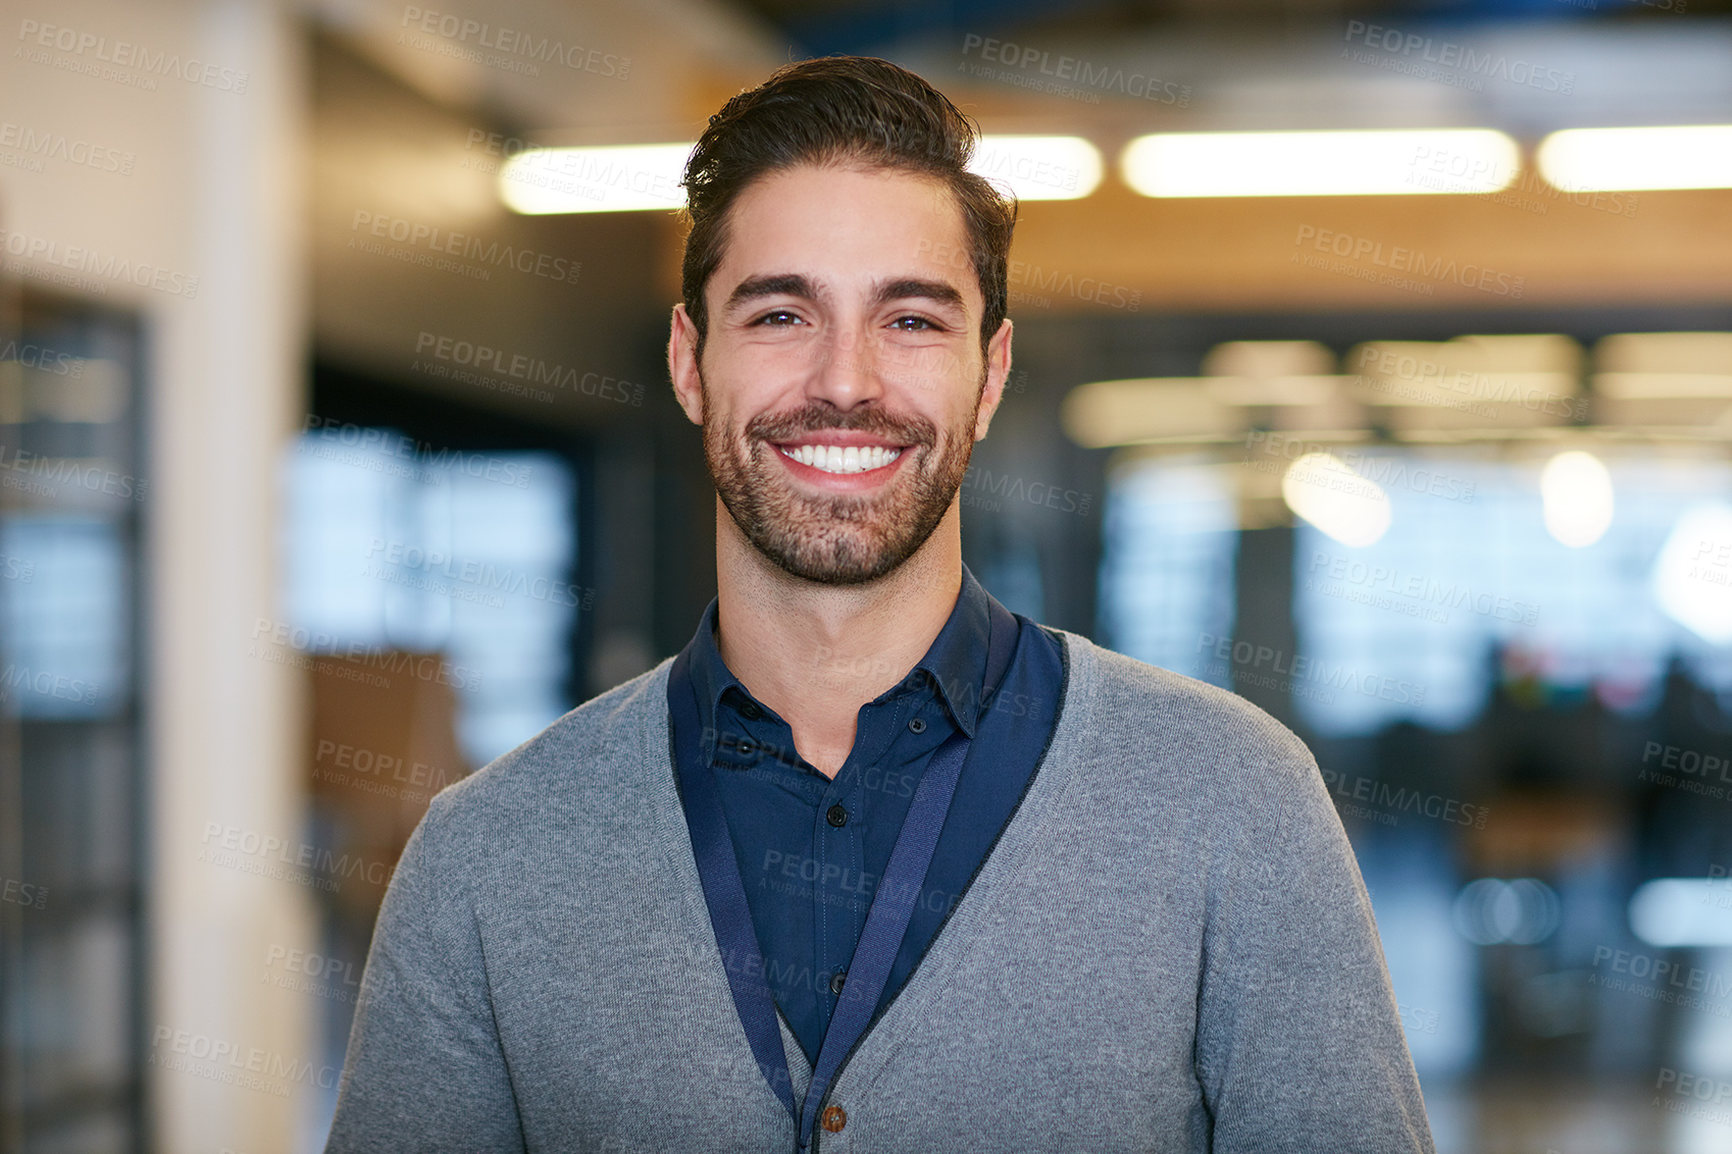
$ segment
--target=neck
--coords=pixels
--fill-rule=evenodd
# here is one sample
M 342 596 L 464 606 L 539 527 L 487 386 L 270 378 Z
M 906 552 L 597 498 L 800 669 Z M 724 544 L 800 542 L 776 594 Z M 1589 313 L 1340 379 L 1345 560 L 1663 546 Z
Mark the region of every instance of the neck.
M 747 540 L 717 498 L 718 647 L 724 662 L 751 694 L 790 724 L 798 754 L 832 779 L 853 749 L 858 709 L 903 680 L 931 646 L 954 609 L 961 587 L 960 520 L 954 504 L 922 547 L 897 569 L 870 583 L 845 586 L 826 585 L 795 577 L 775 566 Z

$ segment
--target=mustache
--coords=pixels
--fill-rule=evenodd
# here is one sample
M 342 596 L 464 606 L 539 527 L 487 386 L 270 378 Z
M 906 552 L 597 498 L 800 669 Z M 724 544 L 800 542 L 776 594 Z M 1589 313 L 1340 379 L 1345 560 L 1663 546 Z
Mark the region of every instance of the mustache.
M 783 413 L 760 414 L 747 422 L 744 432 L 748 438 L 764 441 L 785 441 L 809 432 L 833 429 L 860 431 L 900 444 L 933 444 L 938 432 L 932 421 L 918 416 L 898 417 L 879 409 L 867 408 L 846 412 L 824 405 L 813 404 Z

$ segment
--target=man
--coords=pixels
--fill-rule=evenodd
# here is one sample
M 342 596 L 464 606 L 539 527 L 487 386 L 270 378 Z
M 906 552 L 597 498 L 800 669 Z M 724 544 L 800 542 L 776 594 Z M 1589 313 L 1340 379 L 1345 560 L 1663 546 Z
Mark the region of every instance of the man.
M 881 60 L 836 58 L 789 66 L 714 116 L 686 170 L 692 227 L 668 351 L 674 392 L 702 439 L 717 489 L 717 597 L 680 655 L 589 702 L 434 801 L 393 878 L 371 948 L 329 1150 L 1431 1151 L 1431 1141 L 1363 885 L 1312 758 L 1292 734 L 1239 698 L 1007 613 L 961 565 L 958 491 L 974 442 L 985 436 L 1012 362 L 1005 271 L 1015 209 L 965 169 L 975 136 L 961 113 L 920 79 Z

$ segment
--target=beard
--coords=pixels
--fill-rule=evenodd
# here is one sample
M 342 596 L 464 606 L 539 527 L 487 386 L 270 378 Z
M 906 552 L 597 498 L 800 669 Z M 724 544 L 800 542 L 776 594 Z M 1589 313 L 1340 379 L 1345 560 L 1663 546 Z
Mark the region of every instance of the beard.
M 873 581 L 898 568 L 926 542 L 951 505 L 965 475 L 974 445 L 972 432 L 982 398 L 985 368 L 970 417 L 955 427 L 940 431 L 930 420 L 914 415 L 899 418 L 870 406 L 846 413 L 815 401 L 791 412 L 757 415 L 737 435 L 712 418 L 709 391 L 699 368 L 706 463 L 720 498 L 742 533 L 761 554 L 790 575 L 824 585 L 856 585 Z M 901 453 L 914 456 L 873 493 L 813 494 L 800 491 L 776 457 L 780 452 L 773 442 L 784 442 L 807 432 L 831 429 L 859 430 L 905 446 Z

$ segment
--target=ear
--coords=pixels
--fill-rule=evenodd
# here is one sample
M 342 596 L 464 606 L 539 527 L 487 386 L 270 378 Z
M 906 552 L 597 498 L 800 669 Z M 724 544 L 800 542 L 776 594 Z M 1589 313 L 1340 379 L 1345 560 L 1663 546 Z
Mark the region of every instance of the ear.
M 673 307 L 670 334 L 667 352 L 669 371 L 676 398 L 692 424 L 701 426 L 703 422 L 702 384 L 698 373 L 697 336 L 696 326 L 685 310 L 684 304 L 680 303 Z
M 978 442 L 986 436 L 990 422 L 1001 400 L 1011 367 L 1012 321 L 1007 317 L 988 343 L 986 354 L 986 378 L 976 422 L 974 440 Z

